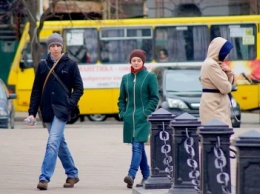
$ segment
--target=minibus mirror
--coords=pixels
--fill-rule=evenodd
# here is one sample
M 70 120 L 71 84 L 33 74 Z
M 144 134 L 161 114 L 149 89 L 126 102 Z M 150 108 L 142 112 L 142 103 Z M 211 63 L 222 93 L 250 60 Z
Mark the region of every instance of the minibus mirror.
M 232 85 L 232 91 L 237 91 L 237 86 L 236 85 Z

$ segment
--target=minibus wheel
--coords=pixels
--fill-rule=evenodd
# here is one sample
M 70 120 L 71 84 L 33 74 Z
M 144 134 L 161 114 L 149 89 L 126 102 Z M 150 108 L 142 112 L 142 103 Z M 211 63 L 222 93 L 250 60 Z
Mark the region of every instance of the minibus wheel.
M 101 122 L 101 121 L 105 121 L 107 117 L 106 115 L 102 114 L 92 114 L 87 116 L 90 121 Z
M 117 113 L 114 117 L 115 119 L 115 120 L 119 121 L 123 121 L 123 119 L 121 117 L 120 119 Z

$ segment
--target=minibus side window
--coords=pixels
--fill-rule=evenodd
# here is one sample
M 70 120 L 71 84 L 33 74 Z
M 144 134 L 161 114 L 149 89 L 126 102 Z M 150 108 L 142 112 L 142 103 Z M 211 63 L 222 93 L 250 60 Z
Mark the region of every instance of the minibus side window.
M 155 29 L 155 53 L 157 62 L 174 62 L 197 61 L 202 61 L 205 59 L 208 45 L 209 43 L 209 31 L 207 26 L 162 26 Z M 167 53 L 168 61 L 161 61 L 161 52 Z
M 228 60 L 252 60 L 256 58 L 256 25 L 254 24 L 234 24 L 230 25 L 212 25 L 210 30 L 211 32 L 211 39 L 213 39 L 216 37 L 220 36 L 232 42 L 234 46 L 229 55 Z
M 23 69 L 29 68 L 33 68 L 33 63 L 31 51 L 31 44 L 30 41 L 22 51 L 22 58 L 20 62 L 20 68 Z M 47 44 L 43 42 L 39 43 L 41 44 L 41 60 L 43 60 L 47 58 L 48 52 Z
M 146 62 L 152 62 L 152 52 L 153 48 L 152 43 L 152 29 L 149 27 L 140 27 L 136 28 L 132 27 L 126 28 L 102 28 L 100 32 L 100 59 L 101 63 L 108 64 L 129 63 L 128 58 L 130 52 L 134 49 L 143 49 L 146 53 Z
M 98 33 L 97 29 L 93 28 L 89 28 L 85 29 L 68 29 L 64 30 L 65 44 L 65 51 L 68 52 L 69 56 L 79 64 L 84 65 L 97 63 L 98 59 Z

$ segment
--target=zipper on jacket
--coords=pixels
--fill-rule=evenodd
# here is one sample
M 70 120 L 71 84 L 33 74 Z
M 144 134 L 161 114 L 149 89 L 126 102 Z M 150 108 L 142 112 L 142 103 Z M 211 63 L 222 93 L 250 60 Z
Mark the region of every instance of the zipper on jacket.
M 134 96 L 134 104 L 133 119 L 133 137 L 135 137 L 135 118 L 134 117 L 136 109 L 136 103 L 135 94 L 136 80 L 136 74 L 133 75 L 135 76 L 133 81 L 134 83 L 133 91 L 134 90 L 133 92 Z

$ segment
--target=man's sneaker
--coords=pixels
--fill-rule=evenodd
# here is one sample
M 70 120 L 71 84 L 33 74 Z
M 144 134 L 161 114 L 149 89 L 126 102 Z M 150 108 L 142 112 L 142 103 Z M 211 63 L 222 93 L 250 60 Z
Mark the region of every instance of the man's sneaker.
M 131 188 L 130 189 L 133 187 L 134 179 L 132 176 L 129 175 L 124 178 L 124 182 L 127 183 L 127 188 Z
M 40 180 L 37 186 L 38 189 L 41 190 L 47 190 L 48 185 L 47 181 L 41 180 Z
M 136 184 L 136 187 L 143 187 L 144 182 L 148 179 L 144 179 L 144 177 L 139 184 Z
M 76 178 L 68 178 L 67 177 L 66 182 L 63 186 L 65 188 L 71 188 L 75 186 L 73 185 L 79 182 L 79 178 L 75 177 Z

